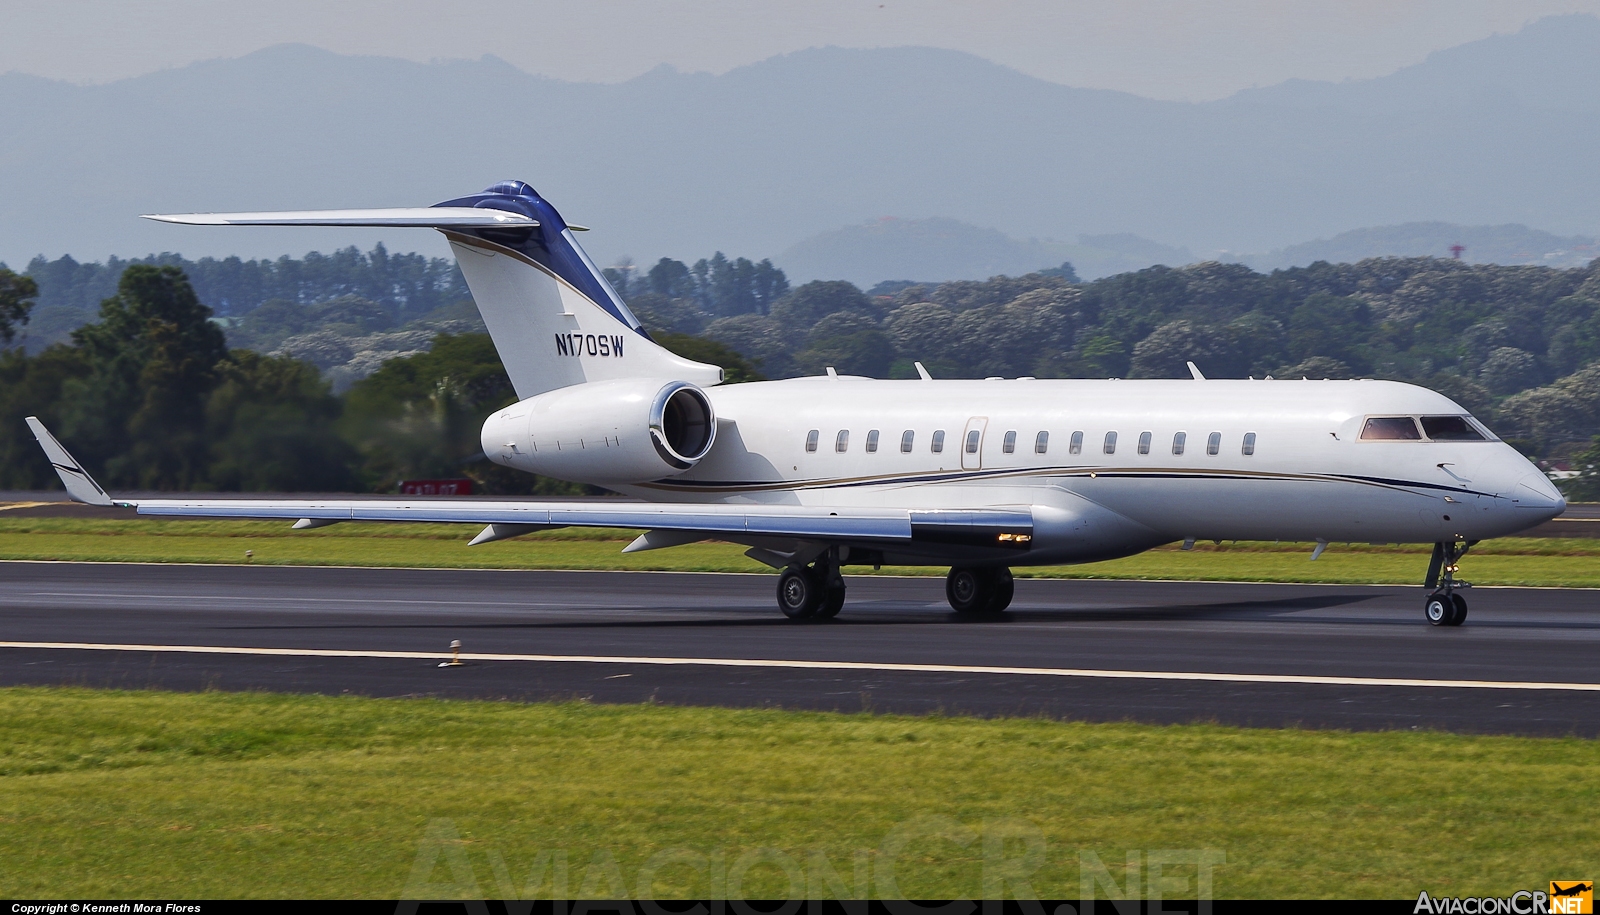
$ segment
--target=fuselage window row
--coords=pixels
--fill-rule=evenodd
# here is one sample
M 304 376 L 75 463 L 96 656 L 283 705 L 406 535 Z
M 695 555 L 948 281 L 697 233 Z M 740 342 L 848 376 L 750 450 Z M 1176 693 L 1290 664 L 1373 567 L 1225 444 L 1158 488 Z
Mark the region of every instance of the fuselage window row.
M 981 449 L 982 431 L 974 429 L 967 432 L 964 442 L 965 453 L 976 454 Z M 1154 432 L 1144 431 L 1139 434 L 1137 453 L 1148 456 L 1152 450 Z M 1181 457 L 1186 451 L 1187 433 L 1180 431 L 1173 434 L 1171 454 Z M 1254 456 L 1258 433 L 1248 432 L 1242 436 L 1241 455 Z M 1211 432 L 1207 438 L 1206 453 L 1214 456 L 1220 453 L 1222 432 Z M 1074 431 L 1069 438 L 1069 453 L 1076 456 L 1082 453 L 1084 431 Z M 1006 432 L 1002 440 L 1002 453 L 1015 454 L 1018 434 L 1013 430 Z M 943 453 L 946 430 L 935 430 L 931 437 L 930 451 L 936 454 Z M 1035 437 L 1034 452 L 1041 455 L 1048 453 L 1049 431 L 1039 431 Z M 1116 454 L 1118 432 L 1108 430 L 1103 441 L 1103 454 Z M 814 454 L 819 447 L 820 430 L 808 430 L 805 442 L 805 452 Z M 915 430 L 904 430 L 900 442 L 900 451 L 907 454 L 914 450 Z M 880 440 L 880 430 L 872 429 L 867 434 L 865 449 L 866 453 L 877 453 Z M 835 451 L 842 454 L 848 451 L 850 430 L 838 430 L 835 441 Z M 1392 427 L 1382 430 L 1393 435 Z

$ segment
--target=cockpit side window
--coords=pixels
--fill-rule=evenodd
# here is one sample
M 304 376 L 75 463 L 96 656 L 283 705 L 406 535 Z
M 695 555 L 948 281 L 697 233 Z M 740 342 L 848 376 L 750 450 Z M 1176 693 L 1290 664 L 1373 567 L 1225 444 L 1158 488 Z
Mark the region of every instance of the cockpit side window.
M 1487 441 L 1486 437 L 1466 416 L 1456 415 L 1445 415 L 1441 416 L 1422 416 L 1421 422 L 1423 429 L 1429 439 L 1437 441 Z
M 1413 418 L 1408 416 L 1396 417 L 1371 417 L 1366 420 L 1359 437 L 1362 441 L 1421 441 L 1421 435 Z

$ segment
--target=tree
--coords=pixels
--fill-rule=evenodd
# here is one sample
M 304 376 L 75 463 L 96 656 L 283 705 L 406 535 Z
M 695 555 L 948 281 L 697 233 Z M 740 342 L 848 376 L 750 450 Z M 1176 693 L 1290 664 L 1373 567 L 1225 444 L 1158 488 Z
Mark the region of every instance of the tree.
M 646 279 L 649 291 L 667 298 L 681 298 L 693 296 L 696 290 L 695 279 L 686 265 L 679 261 L 663 257 L 649 270 Z
M 1591 446 L 1574 458 L 1572 465 L 1579 475 L 1560 482 L 1559 487 L 1567 498 L 1572 501 L 1593 502 L 1600 501 L 1600 436 L 1595 436 L 1591 441 Z
M 775 303 L 772 308 L 772 317 L 789 329 L 807 329 L 826 316 L 840 311 L 877 316 L 877 309 L 873 301 L 854 285 L 845 281 L 813 281 L 796 288 Z
M 25 424 L 24 417 L 36 415 L 53 429 L 58 429 L 64 389 L 68 382 L 85 374 L 88 368 L 79 349 L 57 344 L 32 357 L 17 349 L 0 352 L 0 489 L 27 490 L 60 488 L 59 479 Z
M 37 283 L 30 277 L 19 275 L 0 265 L 0 345 L 9 344 L 14 338 L 17 326 L 26 323 L 38 293 Z
M 119 279 L 118 294 L 102 302 L 99 322 L 79 329 L 73 336 L 88 365 L 87 377 L 67 384 L 64 430 L 84 455 L 104 461 L 104 481 L 112 485 L 160 489 L 182 489 L 205 483 L 209 463 L 205 403 L 217 380 L 218 364 L 228 356 L 221 329 L 209 321 L 211 310 L 199 302 L 182 271 L 175 267 L 130 266 Z
M 1235 377 L 1244 374 L 1240 355 L 1231 336 L 1225 330 L 1180 319 L 1161 326 L 1134 347 L 1130 376 L 1137 378 L 1180 378 L 1190 376 L 1186 363 L 1192 361 L 1211 377 Z
M 236 350 L 219 367 L 219 382 L 207 403 L 208 436 L 213 460 L 207 472 L 207 481 L 218 489 L 237 491 L 340 491 L 363 488 L 354 470 L 360 455 L 336 431 L 342 405 L 312 365 L 290 358 L 265 356 L 246 350 Z

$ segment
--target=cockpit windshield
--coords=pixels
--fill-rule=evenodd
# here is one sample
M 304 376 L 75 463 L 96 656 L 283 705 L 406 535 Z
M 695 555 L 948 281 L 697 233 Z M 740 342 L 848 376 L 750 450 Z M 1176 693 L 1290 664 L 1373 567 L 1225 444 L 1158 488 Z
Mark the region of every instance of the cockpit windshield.
M 1373 441 L 1420 440 L 1421 436 L 1413 418 L 1409 416 L 1399 417 L 1371 417 L 1367 419 L 1360 435 L 1360 440 Z
M 1421 422 L 1424 432 L 1431 441 L 1484 441 L 1488 439 L 1467 417 L 1458 415 L 1445 415 L 1441 416 L 1422 416 Z
M 1490 441 L 1494 438 L 1472 417 L 1464 415 L 1434 415 L 1430 416 L 1374 416 L 1366 419 L 1359 436 L 1361 441 L 1424 441 L 1441 442 Z

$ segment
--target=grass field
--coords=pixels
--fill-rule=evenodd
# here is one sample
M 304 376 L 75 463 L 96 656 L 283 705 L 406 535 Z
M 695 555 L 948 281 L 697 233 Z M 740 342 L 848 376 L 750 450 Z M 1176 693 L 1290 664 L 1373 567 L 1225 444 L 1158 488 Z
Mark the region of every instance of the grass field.
M 547 897 L 564 854 L 568 892 L 605 896 L 613 859 L 621 890 L 636 896 L 641 868 L 656 860 L 653 894 L 669 898 L 740 890 L 749 897 L 786 895 L 785 863 L 807 880 L 826 876 L 819 853 L 851 893 L 857 855 L 863 855 L 879 896 L 891 862 L 899 891 L 913 898 L 980 895 L 987 863 L 991 876 L 1033 842 L 1037 855 L 1028 882 L 1041 897 L 1076 897 L 1085 857 L 1122 884 L 1130 853 L 1183 850 L 1166 868 L 1168 898 L 1194 896 L 1199 851 L 1226 856 L 1213 870 L 1215 896 L 1285 898 L 1497 894 L 1591 874 L 1600 854 L 1592 813 L 1600 803 L 1600 742 L 1405 733 L 1351 733 L 715 709 L 403 700 L 216 693 L 190 694 L 15 688 L 0 691 L 0 898 L 381 897 L 423 892 Z M 542 854 L 548 867 L 534 891 L 524 883 Z M 729 875 L 714 887 L 708 861 Z
M 551 531 L 476 547 L 466 545 L 479 528 L 465 525 L 347 523 L 310 531 L 293 531 L 283 522 L 115 520 L 7 518 L 0 512 L 0 560 L 56 560 L 329 565 L 392 567 L 763 572 L 768 568 L 745 557 L 742 547 L 724 543 L 705 543 L 625 555 L 620 550 L 637 532 L 578 529 Z M 1429 548 L 1334 544 L 1317 562 L 1309 562 L 1310 544 L 1202 543 L 1189 553 L 1170 546 L 1125 559 L 1091 564 L 1016 569 L 1019 577 L 1419 584 L 1426 570 Z M 1463 577 L 1478 584 L 1578 587 L 1600 587 L 1600 539 L 1508 538 L 1480 544 L 1463 563 Z M 944 568 L 885 567 L 881 574 L 944 575 Z M 851 566 L 846 574 L 872 574 L 870 567 Z

